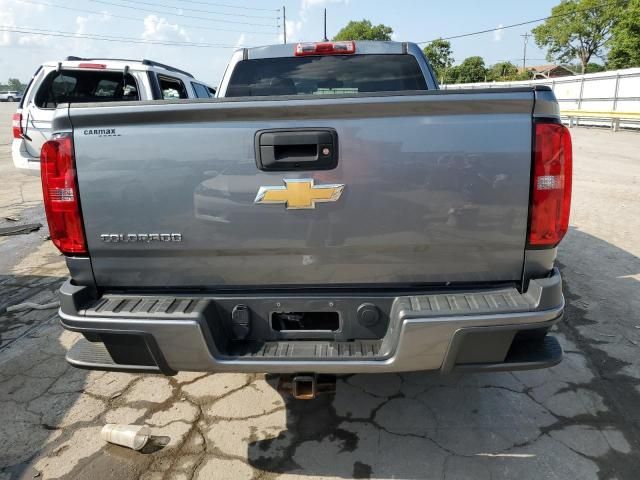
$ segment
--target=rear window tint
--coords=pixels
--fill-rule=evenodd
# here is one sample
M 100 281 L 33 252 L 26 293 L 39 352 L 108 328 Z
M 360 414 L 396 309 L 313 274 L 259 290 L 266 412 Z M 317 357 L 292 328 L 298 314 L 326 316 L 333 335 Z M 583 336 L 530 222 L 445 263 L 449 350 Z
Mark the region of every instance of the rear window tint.
M 427 86 L 422 72 L 415 58 L 409 54 L 397 55 L 347 55 L 271 58 L 267 59 L 245 60 L 238 63 L 231 76 L 226 97 L 249 96 L 296 95 L 323 94 L 348 94 L 416 90 L 426 90 Z
M 206 86 L 198 83 L 192 82 L 192 85 L 194 89 L 197 98 L 211 98 L 210 89 Z
M 56 108 L 58 104 L 67 103 L 106 102 L 129 100 L 140 100 L 137 85 L 133 76 L 129 74 L 125 75 L 119 72 L 70 70 L 52 71 L 44 80 L 36 95 L 35 102 L 39 108 Z

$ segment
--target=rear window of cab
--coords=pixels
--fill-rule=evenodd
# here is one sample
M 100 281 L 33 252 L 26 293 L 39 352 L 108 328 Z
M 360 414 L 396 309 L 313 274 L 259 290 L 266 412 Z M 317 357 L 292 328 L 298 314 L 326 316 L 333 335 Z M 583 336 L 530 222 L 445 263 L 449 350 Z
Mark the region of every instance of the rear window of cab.
M 136 100 L 140 99 L 137 83 L 132 75 L 120 72 L 73 70 L 61 70 L 49 73 L 42 82 L 35 97 L 35 103 L 38 108 L 56 108 L 59 103 L 70 103 L 105 102 Z
M 427 85 L 423 73 L 415 57 L 407 54 L 370 54 L 366 55 L 340 55 L 271 58 L 239 61 L 231 76 L 225 97 L 250 96 L 342 94 L 420 90 L 427 90 Z

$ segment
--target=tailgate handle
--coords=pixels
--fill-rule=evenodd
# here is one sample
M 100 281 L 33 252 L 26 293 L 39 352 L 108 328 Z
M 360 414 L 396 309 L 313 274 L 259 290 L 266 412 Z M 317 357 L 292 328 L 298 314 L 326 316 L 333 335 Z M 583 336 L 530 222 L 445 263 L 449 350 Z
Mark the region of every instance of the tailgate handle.
M 294 130 L 264 130 L 256 133 L 256 162 L 259 169 L 266 171 L 290 171 L 327 170 L 336 168 L 338 159 L 338 153 L 337 132 L 332 129 L 298 129 Z

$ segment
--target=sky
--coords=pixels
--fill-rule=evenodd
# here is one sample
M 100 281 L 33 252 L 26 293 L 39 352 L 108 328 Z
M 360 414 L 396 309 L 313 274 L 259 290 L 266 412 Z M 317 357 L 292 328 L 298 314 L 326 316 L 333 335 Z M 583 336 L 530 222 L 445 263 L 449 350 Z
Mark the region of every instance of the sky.
M 448 2 L 429 0 L 188 0 L 0 0 L 0 84 L 12 76 L 26 82 L 41 63 L 50 60 L 59 60 L 69 55 L 91 58 L 112 58 L 151 59 L 189 71 L 197 78 L 216 86 L 233 51 L 242 46 L 248 47 L 282 42 L 282 6 L 286 7 L 287 42 L 322 40 L 322 10 L 327 7 L 327 28 L 329 39 L 351 20 L 369 19 L 375 24 L 383 23 L 394 28 L 393 40 L 420 42 L 518 23 L 547 16 L 560 0 L 539 0 L 532 2 L 517 0 L 452 0 Z M 481 55 L 489 65 L 506 59 L 521 66 L 523 53 L 523 34 L 528 33 L 534 24 L 452 40 L 453 56 L 458 64 L 468 56 Z M 537 48 L 533 39 L 529 39 L 527 47 L 527 65 L 547 64 L 545 52 Z M 100 39 L 82 37 L 85 35 L 100 36 Z M 56 31 L 58 36 L 42 35 Z

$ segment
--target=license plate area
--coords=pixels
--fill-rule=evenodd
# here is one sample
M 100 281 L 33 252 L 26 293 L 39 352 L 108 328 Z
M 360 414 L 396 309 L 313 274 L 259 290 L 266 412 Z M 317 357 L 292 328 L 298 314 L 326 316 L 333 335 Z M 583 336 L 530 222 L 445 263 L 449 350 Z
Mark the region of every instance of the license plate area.
M 332 311 L 294 311 L 292 312 L 272 312 L 270 318 L 271 328 L 282 338 L 288 338 L 303 339 L 334 338 L 335 334 L 341 330 L 340 316 L 338 312 Z
M 378 340 L 384 337 L 387 331 L 393 296 L 371 297 L 356 295 L 279 295 L 244 295 L 240 297 L 230 295 L 213 298 L 210 303 L 208 321 L 215 337 L 223 339 L 264 342 L 274 342 L 292 340 L 326 340 L 336 342 L 346 342 L 354 340 Z M 237 337 L 234 332 L 234 327 L 237 322 L 233 321 L 234 312 L 239 309 L 238 304 L 249 315 L 246 323 L 248 330 L 247 336 Z M 295 319 L 285 318 L 281 314 L 306 313 L 302 325 L 294 325 Z M 372 308 L 376 314 L 372 320 L 370 315 Z

